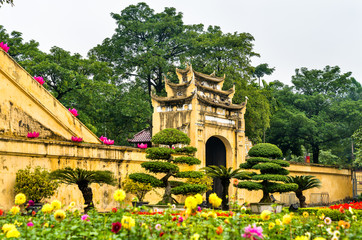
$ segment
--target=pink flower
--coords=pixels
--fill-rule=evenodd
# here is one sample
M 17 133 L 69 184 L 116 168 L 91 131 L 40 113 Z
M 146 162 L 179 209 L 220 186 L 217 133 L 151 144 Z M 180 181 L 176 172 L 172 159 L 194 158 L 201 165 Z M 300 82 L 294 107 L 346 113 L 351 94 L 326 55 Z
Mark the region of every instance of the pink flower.
M 262 235 L 263 230 L 262 227 L 257 227 L 254 223 L 252 228 L 251 225 L 248 225 L 248 226 L 244 228 L 244 234 L 242 236 L 243 238 L 250 239 L 255 239 L 255 237 L 262 239 L 263 239 L 263 233 Z
M 6 43 L 1 42 L 0 44 L 0 48 L 1 48 L 6 52 L 8 52 L 9 48 Z
M 78 116 L 77 110 L 75 108 L 71 109 L 69 107 L 69 110 L 75 117 Z
M 39 137 L 39 132 L 29 132 L 27 135 L 28 138 L 35 138 Z
M 28 203 L 29 206 L 34 206 L 34 201 L 33 200 L 29 200 Z
M 81 142 L 84 140 L 80 137 L 78 137 L 72 136 L 71 139 L 73 142 Z
M 100 139 L 104 144 L 109 145 L 113 145 L 114 144 L 114 140 L 107 139 L 106 137 L 101 136 Z
M 197 209 L 198 212 L 201 212 L 202 210 L 200 206 L 198 206 Z
M 182 220 L 184 220 L 182 216 L 180 216 L 178 220 L 179 223 L 180 221 L 180 223 L 184 221 Z
M 156 224 L 155 227 L 156 230 L 159 231 L 160 231 L 162 227 L 161 224 Z
M 89 215 L 85 214 L 81 216 L 81 220 L 84 221 L 91 221 L 89 219 Z
M 138 148 L 145 149 L 148 147 L 147 144 L 140 143 L 142 144 L 137 144 Z
M 43 85 L 45 81 L 44 81 L 42 77 L 38 76 L 36 76 L 38 77 L 34 76 L 34 79 L 37 81 L 42 85 Z
M 28 222 L 27 225 L 29 227 L 33 227 L 35 225 L 31 222 Z

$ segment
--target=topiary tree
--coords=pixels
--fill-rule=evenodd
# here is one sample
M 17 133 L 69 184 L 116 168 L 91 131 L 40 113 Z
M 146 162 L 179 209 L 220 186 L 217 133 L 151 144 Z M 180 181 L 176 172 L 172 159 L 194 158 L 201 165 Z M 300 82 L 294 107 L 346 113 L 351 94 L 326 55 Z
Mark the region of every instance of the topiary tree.
M 178 166 L 179 164 L 196 165 L 201 163 L 201 161 L 193 156 L 193 155 L 197 148 L 187 147 L 173 149 L 174 145 L 183 144 L 190 144 L 190 139 L 186 134 L 176 129 L 164 129 L 153 136 L 151 142 L 154 144 L 165 145 L 160 147 L 155 147 L 146 149 L 146 158 L 152 160 L 147 162 L 142 163 L 141 166 L 148 171 L 155 174 L 162 174 L 162 177 L 159 179 L 152 175 L 145 173 L 134 173 L 129 175 L 129 178 L 137 182 L 148 183 L 155 187 L 163 188 L 165 189 L 162 200 L 162 203 L 171 203 L 176 201 L 172 198 L 172 194 L 177 195 L 186 195 L 199 193 L 205 191 L 207 187 L 201 184 L 194 184 L 177 181 L 171 181 L 170 178 L 201 178 L 205 175 L 201 172 L 195 171 L 185 171 L 181 172 Z M 171 156 L 176 152 L 178 154 L 182 154 L 185 156 L 175 157 Z
M 276 158 L 282 158 L 282 151 L 276 146 L 272 144 L 266 143 L 261 143 L 256 145 L 250 149 L 248 154 L 249 158 L 247 158 L 246 162 L 241 164 L 239 168 L 245 169 L 256 170 L 260 170 L 260 174 L 255 173 L 251 174 L 251 179 L 247 180 L 248 176 L 239 178 L 241 180 L 236 187 L 251 190 L 263 190 L 263 196 L 259 203 L 271 203 L 272 201 L 270 194 L 276 192 L 280 193 L 294 191 L 298 189 L 298 185 L 294 183 L 287 183 L 289 171 L 283 167 L 289 167 L 289 163 L 287 161 L 275 159 Z

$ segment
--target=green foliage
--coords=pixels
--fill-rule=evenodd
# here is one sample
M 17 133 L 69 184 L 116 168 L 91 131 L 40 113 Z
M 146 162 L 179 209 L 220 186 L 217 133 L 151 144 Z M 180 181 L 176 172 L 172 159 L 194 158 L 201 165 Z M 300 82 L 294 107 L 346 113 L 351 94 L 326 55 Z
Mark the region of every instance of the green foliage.
M 202 193 L 205 192 L 207 187 L 205 185 L 191 184 L 184 184 L 182 185 L 171 189 L 172 194 L 179 195 L 193 195 L 198 193 Z
M 355 153 L 355 158 L 354 163 L 353 161 L 354 166 L 358 167 L 362 167 L 362 125 L 359 129 L 354 132 L 353 136 L 352 136 L 355 143 L 356 152 Z
M 186 156 L 188 157 L 184 156 L 182 157 L 178 157 L 174 159 L 173 160 L 174 163 L 179 164 L 186 164 L 191 166 L 192 165 L 197 165 L 201 163 L 202 162 L 198 159 L 193 157 Z
M 248 181 L 242 181 L 238 183 L 237 187 L 240 188 L 244 188 L 248 190 L 261 190 L 263 189 L 263 185 L 261 183 Z
M 210 177 L 206 175 L 202 176 L 204 177 L 198 178 L 190 178 L 186 180 L 186 183 L 193 184 L 204 185 L 206 186 L 206 190 L 203 192 L 202 193 L 209 191 L 211 191 L 213 187 L 213 179 Z
M 330 217 L 332 221 L 337 221 L 345 219 L 345 215 L 338 210 L 326 208 L 324 209 L 319 209 L 316 214 L 319 216 L 323 214 L 327 217 Z
M 274 171 L 273 172 L 281 170 L 283 168 L 280 165 L 269 162 L 270 163 L 260 163 L 253 166 L 252 169 L 256 169 L 266 172 L 270 172 Z
M 179 172 L 179 167 L 176 165 L 168 162 L 158 161 L 154 161 L 150 162 L 144 162 L 140 165 L 144 168 L 149 171 L 153 173 L 168 173 L 170 172 L 174 174 Z
M 252 176 L 251 180 L 266 180 L 279 181 L 286 182 L 288 178 L 287 177 L 287 176 L 280 175 L 268 174 L 264 174 L 262 175 L 258 175 Z
M 129 193 L 135 194 L 139 200 L 139 201 L 143 201 L 143 199 L 148 192 L 152 190 L 152 185 L 149 183 L 136 182 L 129 178 L 127 178 L 122 182 L 122 186 L 123 190 Z
M 178 172 L 175 176 L 175 177 L 180 178 L 201 178 L 205 175 L 201 172 L 195 171 L 184 171 L 182 172 Z
M 350 163 L 352 159 L 351 150 L 351 136 L 360 126 L 360 120 L 362 117 L 362 86 L 351 76 L 352 72 L 342 73 L 338 66 L 333 67 L 327 66 L 322 70 L 302 68 L 296 70 L 296 74 L 292 78 L 293 86 L 290 87 L 279 82 L 275 84 L 274 95 L 278 101 L 280 106 L 277 112 L 273 116 L 271 120 L 271 127 L 267 134 L 268 141 L 278 145 L 286 156 L 293 154 L 299 156 L 303 155 L 301 150 L 303 146 L 307 149 L 307 153 L 312 153 L 311 157 L 314 163 L 319 163 L 320 153 L 323 150 L 330 153 L 328 157 L 331 161 L 339 160 L 339 162 Z
M 25 194 L 28 200 L 32 200 L 35 202 L 40 202 L 40 201 L 50 197 L 54 194 L 58 186 L 56 182 L 50 179 L 50 175 L 48 171 L 39 167 L 37 167 L 32 171 L 29 166 L 26 169 L 18 170 L 16 174 L 15 185 L 14 189 L 16 194 L 21 193 Z
M 155 177 L 151 175 L 144 173 L 133 173 L 129 175 L 129 178 L 135 181 L 143 183 L 148 183 L 152 185 L 154 187 L 162 187 L 163 185 L 162 181 L 161 181 Z
M 312 214 L 317 214 L 318 210 L 320 210 L 320 208 L 310 207 L 312 208 L 298 208 L 298 214 L 302 215 L 304 213 L 302 212 L 307 212 L 311 215 Z
M 300 176 L 288 176 L 286 183 L 292 183 L 297 185 L 298 187 L 297 189 L 293 190 L 296 194 L 297 198 L 299 199 L 300 205 L 302 208 L 306 207 L 305 198 L 303 195 L 303 191 L 314 188 L 320 188 L 321 186 L 321 181 L 314 176 L 308 175 L 302 175 Z
M 249 150 L 248 155 L 251 157 L 257 157 L 274 158 L 278 158 L 282 157 L 283 153 L 282 152 L 276 145 L 268 143 L 259 143 L 254 146 Z
M 184 133 L 179 130 L 171 128 L 167 129 L 165 129 L 156 134 L 152 137 L 152 143 L 157 144 L 169 145 L 170 146 L 176 144 L 189 144 L 190 142 L 190 138 Z
M 147 148 L 146 151 L 146 158 L 151 159 L 162 159 L 169 160 L 171 156 L 175 151 L 171 148 L 159 147 L 154 147 L 152 148 Z
M 190 146 L 185 146 L 187 147 L 177 148 L 174 149 L 176 153 L 191 155 L 193 155 L 197 150 L 197 148 Z

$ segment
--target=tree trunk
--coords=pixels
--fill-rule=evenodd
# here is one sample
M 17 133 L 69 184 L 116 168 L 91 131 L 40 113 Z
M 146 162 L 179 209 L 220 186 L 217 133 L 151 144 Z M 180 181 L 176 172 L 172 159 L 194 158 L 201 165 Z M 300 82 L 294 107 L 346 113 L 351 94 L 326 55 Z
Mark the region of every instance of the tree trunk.
M 227 179 L 223 180 L 222 178 L 221 183 L 223 188 L 222 197 L 222 210 L 229 210 L 229 198 L 225 197 L 228 196 L 228 192 L 230 183 L 230 179 Z
M 91 187 L 88 186 L 88 184 L 79 184 L 78 187 L 82 193 L 85 203 L 83 204 L 87 205 L 84 209 L 85 213 L 87 213 L 90 209 L 94 208 L 93 197 L 93 195 Z
M 305 208 L 306 206 L 306 198 L 303 194 L 302 192 L 296 192 L 296 196 L 299 200 L 300 206 L 300 208 Z
M 270 198 L 269 192 L 267 192 L 263 190 L 263 196 L 259 203 L 272 203 L 271 196 Z
M 165 190 L 162 201 L 164 204 L 171 203 L 172 203 L 171 189 L 171 185 L 169 181 L 168 180 L 172 175 L 173 174 L 169 173 L 161 179 L 165 187 Z
M 313 163 L 319 163 L 319 150 L 320 150 L 318 145 L 314 145 L 312 146 L 313 158 Z

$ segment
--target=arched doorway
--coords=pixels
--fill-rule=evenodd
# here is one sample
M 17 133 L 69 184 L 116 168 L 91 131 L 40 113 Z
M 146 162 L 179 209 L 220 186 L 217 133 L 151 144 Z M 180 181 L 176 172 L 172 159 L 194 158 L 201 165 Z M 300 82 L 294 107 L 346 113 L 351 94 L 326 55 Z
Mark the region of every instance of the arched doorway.
M 206 143 L 206 166 L 214 165 L 219 166 L 221 165 L 226 167 L 226 149 L 224 144 L 219 138 L 215 137 L 210 137 Z M 213 187 L 212 191 L 207 192 L 207 202 L 208 200 L 208 196 L 213 192 L 215 192 L 220 198 L 222 194 L 222 188 L 221 181 L 218 179 L 214 179 Z

